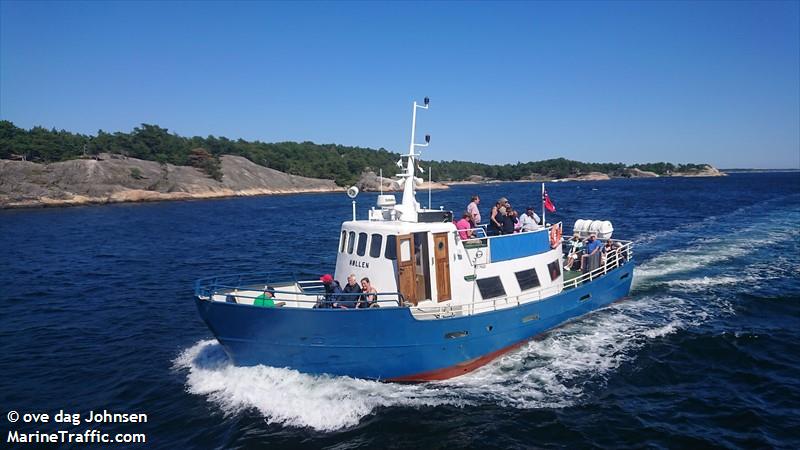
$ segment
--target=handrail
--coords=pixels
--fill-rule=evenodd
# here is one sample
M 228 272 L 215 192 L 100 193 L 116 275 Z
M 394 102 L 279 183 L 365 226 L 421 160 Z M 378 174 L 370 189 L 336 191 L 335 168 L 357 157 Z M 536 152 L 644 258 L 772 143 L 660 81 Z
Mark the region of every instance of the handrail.
M 546 230 L 549 231 L 553 227 L 561 224 L 563 222 L 559 222 L 549 226 L 540 228 L 535 230 L 525 231 L 521 230 L 517 230 L 513 233 L 509 234 L 503 234 L 491 236 L 487 235 L 483 236 L 478 236 L 465 239 L 461 239 L 458 233 L 463 231 L 472 232 L 477 230 L 481 230 L 484 234 L 487 231 L 484 225 L 479 226 L 474 228 L 466 229 L 461 230 L 457 229 L 454 232 L 459 238 L 462 241 L 482 240 L 487 239 L 487 240 L 506 237 L 513 236 L 526 233 L 539 232 Z
M 413 312 L 415 317 L 424 317 L 428 316 L 445 317 L 452 314 L 452 310 L 458 308 L 466 309 L 465 315 L 472 315 L 476 313 L 486 312 L 498 309 L 498 306 L 505 306 L 511 304 L 520 305 L 522 301 L 540 301 L 566 289 L 572 289 L 585 282 L 590 282 L 616 268 L 624 265 L 633 258 L 632 241 L 618 241 L 622 245 L 607 257 L 604 264 L 592 271 L 583 274 L 560 285 L 555 285 L 527 293 L 523 293 L 506 297 L 497 297 L 467 304 L 453 305 L 446 305 L 433 308 L 417 309 Z
M 599 267 L 589 272 L 584 273 L 580 276 L 572 279 L 564 283 L 564 288 L 573 288 L 587 280 L 590 281 L 599 276 L 607 273 L 609 269 L 613 269 L 622 265 L 633 257 L 632 245 L 632 241 L 615 241 L 622 245 L 612 250 L 606 257 L 605 263 Z M 564 239 L 565 243 L 569 242 L 568 239 Z
M 398 292 L 378 292 L 370 294 L 360 293 L 343 293 L 327 294 L 319 280 L 301 280 L 281 282 L 269 282 L 269 272 L 249 272 L 251 273 L 232 274 L 198 279 L 195 283 L 195 296 L 202 299 L 214 300 L 214 296 L 222 296 L 226 298 L 231 294 L 237 298 L 255 300 L 264 290 L 265 286 L 272 285 L 278 287 L 268 290 L 275 295 L 274 301 L 280 301 L 293 302 L 299 305 L 316 305 L 320 307 L 330 307 L 333 303 L 352 302 L 358 302 L 358 298 L 367 295 L 375 295 L 375 302 L 383 306 L 405 307 L 406 303 L 404 296 Z M 288 286 L 292 286 L 299 290 L 292 290 L 280 289 Z M 311 288 L 306 291 L 304 285 Z

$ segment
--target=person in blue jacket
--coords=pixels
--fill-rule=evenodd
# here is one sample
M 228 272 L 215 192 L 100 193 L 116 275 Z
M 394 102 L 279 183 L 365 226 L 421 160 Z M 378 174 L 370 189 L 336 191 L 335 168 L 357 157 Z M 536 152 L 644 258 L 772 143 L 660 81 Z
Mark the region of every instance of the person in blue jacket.
M 589 268 L 589 263 L 591 258 L 596 254 L 602 250 L 603 244 L 602 242 L 596 239 L 596 233 L 591 233 L 585 245 L 585 253 L 581 259 L 581 271 L 586 272 Z
M 332 275 L 328 274 L 324 274 L 320 279 L 324 285 L 325 294 L 322 302 L 317 304 L 315 307 L 322 308 L 329 308 L 334 307 L 334 303 L 338 300 L 342 291 L 339 282 L 334 280 Z

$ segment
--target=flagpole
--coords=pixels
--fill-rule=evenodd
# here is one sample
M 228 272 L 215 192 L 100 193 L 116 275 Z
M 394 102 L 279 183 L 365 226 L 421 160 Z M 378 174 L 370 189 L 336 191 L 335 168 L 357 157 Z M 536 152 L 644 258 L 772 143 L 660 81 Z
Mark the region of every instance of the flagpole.
M 541 196 L 542 202 L 542 222 L 541 226 L 546 227 L 545 198 L 545 187 L 543 182 L 542 184 L 542 192 Z

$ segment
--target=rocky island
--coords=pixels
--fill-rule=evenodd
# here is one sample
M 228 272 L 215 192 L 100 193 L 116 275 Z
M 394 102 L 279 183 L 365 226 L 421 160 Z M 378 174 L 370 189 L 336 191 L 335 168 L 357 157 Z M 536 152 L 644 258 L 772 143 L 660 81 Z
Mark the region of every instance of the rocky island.
M 101 154 L 97 158 L 72 160 L 48 164 L 42 164 L 25 161 L 0 160 L 0 207 L 61 206 L 123 202 L 198 199 L 223 197 L 314 192 L 334 192 L 344 190 L 332 180 L 315 179 L 288 174 L 255 164 L 243 157 L 227 155 L 220 157 L 221 169 L 221 182 L 211 178 L 195 167 L 166 164 L 109 154 Z
M 191 199 L 314 192 L 338 192 L 354 184 L 364 191 L 398 191 L 397 180 L 387 176 L 382 179 L 378 173 L 395 175 L 400 154 L 385 150 L 306 142 L 265 143 L 214 137 L 182 137 L 156 125 L 143 124 L 129 133 L 100 131 L 93 136 L 36 127 L 28 130 L 17 127 L 9 121 L 0 121 L 0 208 L 39 206 L 58 206 L 140 201 Z M 596 181 L 616 178 L 725 176 L 708 164 L 687 164 L 655 163 L 626 165 L 622 163 L 587 163 L 557 158 L 548 160 L 512 164 L 494 165 L 464 161 L 424 161 L 423 165 L 433 182 L 422 182 L 417 189 L 444 189 L 453 184 L 473 184 L 518 181 Z

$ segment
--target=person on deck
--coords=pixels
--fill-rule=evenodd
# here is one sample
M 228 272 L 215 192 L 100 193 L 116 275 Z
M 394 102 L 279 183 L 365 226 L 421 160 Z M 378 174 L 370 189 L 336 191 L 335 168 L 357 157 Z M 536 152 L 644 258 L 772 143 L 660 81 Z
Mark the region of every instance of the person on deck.
M 612 239 L 608 239 L 605 244 L 602 251 L 603 253 L 602 259 L 603 259 L 602 263 L 604 266 L 607 262 L 611 262 L 613 264 L 618 265 L 619 259 L 618 251 L 621 246 L 618 242 L 613 241 Z
M 580 238 L 580 233 L 575 233 L 570 241 L 570 248 L 567 261 L 564 267 L 565 270 L 571 270 L 572 266 L 576 259 L 583 249 L 584 243 Z
M 499 208 L 496 218 L 501 225 L 500 228 L 501 234 L 505 235 L 514 233 L 514 222 L 513 218 L 505 206 Z
M 600 252 L 603 246 L 602 242 L 596 239 L 596 233 L 591 233 L 586 243 L 585 248 L 585 254 L 581 258 L 581 271 L 586 272 L 589 268 L 590 258 L 599 252 Z
M 334 280 L 331 274 L 325 274 L 319 278 L 322 282 L 324 287 L 325 293 L 323 300 L 314 307 L 319 308 L 329 308 L 334 306 L 334 302 L 338 300 L 342 291 L 339 282 Z
M 358 308 L 372 308 L 379 307 L 378 300 L 377 290 L 371 285 L 369 278 L 365 277 L 361 279 L 361 290 L 363 293 L 361 300 L 358 305 Z
M 336 303 L 334 303 L 334 307 L 347 308 L 355 308 L 360 298 L 360 295 L 362 291 L 361 286 L 357 283 L 355 274 L 351 273 L 347 279 L 347 283 L 342 290 L 344 295 L 340 296 L 340 300 Z
M 462 240 L 466 240 L 474 237 L 471 230 L 473 227 L 472 223 L 470 223 L 470 219 L 473 215 L 466 211 L 462 216 L 462 218 L 456 222 L 456 227 L 458 231 L 459 236 Z
M 500 222 L 497 217 L 499 213 L 499 209 L 502 207 L 504 208 L 507 201 L 506 197 L 501 197 L 496 203 L 492 209 L 489 223 L 487 227 L 487 234 L 490 236 L 495 236 L 501 234 L 502 226 Z
M 253 306 L 266 307 L 275 307 L 274 296 L 274 290 L 269 286 L 265 286 L 263 293 L 254 299 Z
M 481 224 L 481 215 L 478 206 L 480 203 L 480 197 L 477 195 L 473 195 L 470 202 L 467 207 L 467 211 L 470 215 L 470 218 L 474 228 Z
M 528 207 L 526 210 L 526 213 L 520 216 L 521 231 L 523 232 L 539 230 L 542 227 L 539 225 L 540 219 L 534 212 L 532 207 Z

